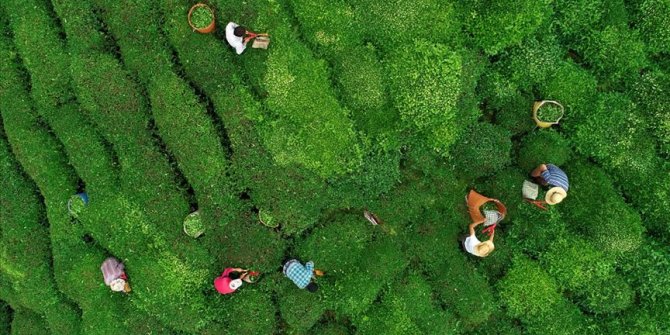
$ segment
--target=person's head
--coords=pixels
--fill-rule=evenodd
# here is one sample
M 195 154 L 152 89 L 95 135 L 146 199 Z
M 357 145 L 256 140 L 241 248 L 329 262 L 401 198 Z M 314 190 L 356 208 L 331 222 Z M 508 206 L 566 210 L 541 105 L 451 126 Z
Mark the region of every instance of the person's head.
M 553 187 L 547 191 L 547 193 L 545 197 L 545 201 L 550 205 L 554 205 L 559 203 L 562 202 L 567 195 L 567 193 L 563 188 L 559 187 Z
M 475 250 L 477 254 L 481 257 L 485 257 L 489 255 L 494 249 L 494 245 L 492 241 L 488 241 L 482 242 L 475 246 Z
M 234 28 L 233 34 L 238 37 L 243 37 L 246 33 L 247 29 L 241 26 L 237 26 L 239 27 Z
M 228 274 L 228 277 L 232 280 L 240 279 L 241 277 L 241 273 L 236 271 L 233 271 Z
M 112 291 L 117 292 L 125 291 L 126 290 L 126 286 L 127 284 L 125 280 L 120 278 L 117 278 L 110 283 L 110 287 Z M 128 288 L 129 290 L 129 285 Z
M 310 293 L 314 293 L 317 292 L 318 288 L 318 285 L 316 283 L 312 282 L 310 282 L 306 287 L 306 288 Z

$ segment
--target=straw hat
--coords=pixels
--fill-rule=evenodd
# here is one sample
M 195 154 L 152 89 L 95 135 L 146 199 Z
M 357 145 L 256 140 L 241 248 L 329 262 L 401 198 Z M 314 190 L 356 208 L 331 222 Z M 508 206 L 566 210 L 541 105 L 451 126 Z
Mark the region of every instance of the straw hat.
M 483 242 L 482 242 L 475 246 L 475 252 L 476 252 L 478 256 L 483 257 L 489 256 L 487 255 L 494 250 L 494 245 L 492 241 L 488 240 Z
M 111 290 L 115 292 L 119 292 L 124 291 L 124 290 L 126 286 L 126 281 L 123 279 L 119 278 L 114 280 L 110 283 L 110 286 Z
M 567 193 L 563 188 L 559 187 L 553 187 L 547 191 L 545 198 L 546 203 L 550 205 L 554 205 L 560 203 L 567 195 Z

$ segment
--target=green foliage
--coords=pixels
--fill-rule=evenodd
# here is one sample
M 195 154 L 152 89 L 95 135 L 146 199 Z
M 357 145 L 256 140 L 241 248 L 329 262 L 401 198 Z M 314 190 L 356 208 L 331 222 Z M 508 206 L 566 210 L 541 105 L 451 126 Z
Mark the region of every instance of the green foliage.
M 501 53 L 500 67 L 517 86 L 525 90 L 531 89 L 536 83 L 544 83 L 549 75 L 553 74 L 560 63 L 563 52 L 557 40 L 551 35 L 539 39 L 534 37 L 523 40 L 518 47 L 512 48 L 508 51 Z
M 650 174 L 655 168 L 653 159 L 655 155 L 653 145 L 644 136 L 648 126 L 647 120 L 641 113 L 636 104 L 624 95 L 616 93 L 607 93 L 598 95 L 597 103 L 592 111 L 585 116 L 585 121 L 577 125 L 574 141 L 577 150 L 584 154 L 595 158 L 600 162 L 607 164 L 609 168 L 625 168 L 632 174 L 643 176 Z M 642 156 L 642 159 L 633 159 L 630 153 L 634 152 Z
M 584 111 L 593 111 L 593 103 L 596 99 L 596 90 L 597 82 L 593 75 L 588 72 L 571 61 L 564 61 L 559 64 L 553 75 L 549 76 L 546 82 L 540 83 L 539 88 L 544 99 L 549 100 L 555 100 L 561 103 L 565 108 L 565 116 L 562 121 L 562 125 L 568 128 L 573 128 L 575 124 L 589 114 Z
M 569 141 L 558 132 L 550 130 L 540 130 L 528 135 L 523 138 L 518 154 L 518 164 L 521 169 L 529 173 L 540 164 L 546 163 L 550 163 L 561 166 L 568 162 L 572 155 Z
M 50 333 L 43 315 L 38 314 L 27 309 L 22 308 L 14 311 L 13 318 L 11 325 L 11 335 L 41 335 Z
M 628 29 L 626 26 L 608 26 L 600 31 L 594 31 L 588 39 L 580 47 L 583 51 L 585 60 L 591 65 L 602 78 L 608 78 L 608 81 L 616 83 L 618 81 L 637 74 L 640 70 L 648 65 L 648 60 L 645 51 L 645 45 L 641 40 L 637 31 Z
M 356 170 L 361 163 L 361 153 L 353 128 L 353 124 L 347 117 L 347 111 L 341 107 L 335 98 L 329 85 L 325 64 L 314 59 L 307 48 L 297 42 L 288 29 L 282 29 L 274 33 L 278 40 L 267 59 L 268 70 L 264 82 L 268 92 L 267 104 L 270 114 L 264 124 L 263 138 L 265 144 L 279 165 L 300 164 L 316 172 L 323 177 L 327 177 Z
M 312 293 L 306 290 L 298 289 L 292 281 L 282 275 L 278 280 L 278 298 L 279 308 L 282 318 L 289 326 L 289 332 L 297 334 L 302 334 L 307 333 L 310 328 L 312 328 L 321 317 L 325 310 L 326 306 L 321 300 L 320 292 Z M 316 262 L 317 266 L 321 268 L 320 264 Z
M 578 309 L 559 294 L 557 285 L 548 274 L 541 269 L 536 262 L 524 257 L 514 258 L 513 265 L 508 273 L 498 284 L 500 291 L 500 297 L 507 310 L 509 316 L 520 319 L 530 333 L 542 333 L 549 332 L 553 334 L 579 334 L 584 331 L 585 321 Z
M 585 297 L 583 303 L 584 307 L 589 311 L 597 314 L 604 313 L 616 313 L 628 309 L 633 303 L 635 296 L 633 290 L 624 280 L 619 277 L 614 277 L 606 281 L 602 282 L 592 290 L 587 293 L 584 293 Z
M 359 44 L 362 39 L 362 31 L 358 24 L 353 8 L 347 2 L 342 0 L 336 1 L 320 1 L 298 0 L 291 0 L 290 2 L 299 21 L 305 38 L 312 44 L 330 54 L 337 53 L 346 53 L 350 49 Z
M 667 310 L 670 306 L 670 299 L 667 298 L 670 293 L 670 278 L 664 274 L 670 269 L 670 249 L 666 246 L 648 237 L 641 246 L 638 253 L 632 253 L 627 256 L 622 265 L 623 271 L 627 278 L 638 293 L 640 299 L 644 305 L 659 311 Z
M 581 38 L 585 35 L 588 35 L 598 24 L 603 14 L 606 3 L 601 0 L 554 0 L 554 8 L 556 15 L 554 21 L 559 28 L 562 34 L 567 38 Z
M 548 18 L 552 14 L 551 1 L 545 0 L 540 1 L 518 0 L 512 2 L 506 1 L 485 1 L 477 0 L 471 13 L 467 13 L 467 23 L 469 29 L 474 35 L 476 45 L 484 50 L 488 55 L 494 55 L 508 47 L 518 45 L 526 37 L 534 33 Z
M 633 85 L 633 91 L 636 104 L 641 107 L 638 109 L 646 114 L 650 127 L 653 129 L 661 151 L 667 157 L 670 153 L 670 115 L 666 111 L 667 106 L 670 105 L 670 96 L 664 93 L 670 90 L 670 76 L 659 70 L 657 70 L 643 73 Z
M 386 2 L 383 7 L 373 0 L 352 0 L 358 24 L 366 33 L 366 37 L 372 39 L 376 45 L 388 50 L 394 49 L 403 44 L 412 44 L 418 36 L 428 39 L 432 42 L 443 43 L 450 45 L 457 44 L 461 38 L 459 34 L 461 27 L 454 4 L 449 2 L 433 0 L 393 0 Z
M 451 145 L 455 143 L 463 126 L 469 124 L 476 116 L 469 111 L 461 111 L 456 108 L 461 92 L 463 62 L 461 56 L 444 45 L 431 43 L 420 39 L 412 45 L 405 46 L 394 52 L 387 64 L 388 79 L 394 105 L 400 113 L 403 121 L 412 124 L 412 128 L 419 132 L 426 138 L 427 143 L 441 154 L 446 155 Z
M 454 165 L 459 173 L 469 178 L 473 179 L 478 177 L 491 175 L 509 165 L 511 161 L 510 152 L 512 147 L 511 136 L 510 132 L 503 128 L 489 123 L 479 123 L 470 127 L 454 147 L 451 156 L 457 158 Z
M 555 279 L 557 284 L 563 289 L 582 292 L 588 292 L 593 287 L 599 287 L 598 283 L 612 278 L 614 274 L 614 263 L 611 257 L 595 247 L 586 240 L 573 236 L 568 239 L 564 238 L 559 239 L 552 243 L 548 251 L 541 256 L 541 262 L 546 265 L 548 273 Z
M 214 19 L 214 15 L 210 9 L 203 7 L 198 7 L 191 13 L 191 21 L 193 25 L 197 28 L 204 28 L 210 25 Z
M 641 2 L 640 11 L 641 9 L 640 21 L 641 37 L 645 40 L 647 48 L 652 52 L 657 53 L 667 53 L 670 49 L 670 3 L 662 0 L 646 0 Z
M 5 302 L 4 301 L 0 301 L 0 334 L 5 335 L 9 335 L 10 333 L 10 329 L 12 318 L 12 312 L 13 312 L 9 305 Z
M 644 230 L 639 214 L 625 203 L 623 199 L 618 193 L 605 173 L 597 167 L 589 164 L 576 162 L 568 166 L 565 170 L 571 181 L 571 187 L 567 197 L 562 203 L 566 220 L 571 226 L 573 230 L 586 233 L 590 239 L 603 250 L 615 256 L 620 256 L 625 253 L 636 250 L 641 243 Z

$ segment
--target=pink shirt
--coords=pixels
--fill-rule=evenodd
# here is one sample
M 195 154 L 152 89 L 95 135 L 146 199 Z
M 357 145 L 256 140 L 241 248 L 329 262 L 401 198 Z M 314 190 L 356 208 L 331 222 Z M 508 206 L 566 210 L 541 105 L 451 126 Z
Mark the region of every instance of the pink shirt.
M 228 276 L 229 273 L 233 271 L 233 268 L 226 268 L 222 274 L 214 280 L 214 285 L 217 291 L 221 294 L 229 294 L 235 292 L 235 290 L 231 289 L 230 286 L 231 279 Z

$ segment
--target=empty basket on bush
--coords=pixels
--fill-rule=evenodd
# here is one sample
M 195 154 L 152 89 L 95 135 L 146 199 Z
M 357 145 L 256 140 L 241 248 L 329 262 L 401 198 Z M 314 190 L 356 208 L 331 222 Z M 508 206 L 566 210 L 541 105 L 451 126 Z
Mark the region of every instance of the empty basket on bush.
M 534 102 L 533 107 L 533 118 L 538 127 L 543 128 L 548 128 L 559 123 L 560 119 L 564 116 L 564 108 L 559 102 L 551 100 L 543 100 Z M 538 116 L 538 112 L 540 108 L 549 104 L 554 105 L 559 107 L 561 112 L 559 117 L 555 120 L 543 120 Z

